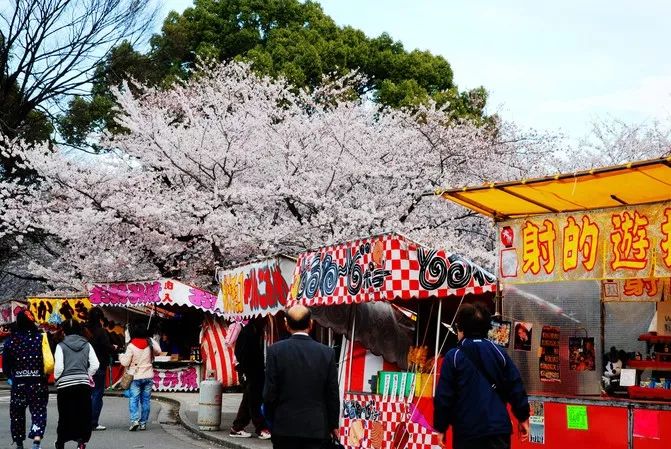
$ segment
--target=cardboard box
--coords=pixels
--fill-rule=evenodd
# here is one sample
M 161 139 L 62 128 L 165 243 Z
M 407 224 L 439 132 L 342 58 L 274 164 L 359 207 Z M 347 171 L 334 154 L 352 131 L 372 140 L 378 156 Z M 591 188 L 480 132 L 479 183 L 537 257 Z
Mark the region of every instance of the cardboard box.
M 671 336 L 671 301 L 667 300 L 666 301 L 657 303 L 657 334 L 665 336 Z

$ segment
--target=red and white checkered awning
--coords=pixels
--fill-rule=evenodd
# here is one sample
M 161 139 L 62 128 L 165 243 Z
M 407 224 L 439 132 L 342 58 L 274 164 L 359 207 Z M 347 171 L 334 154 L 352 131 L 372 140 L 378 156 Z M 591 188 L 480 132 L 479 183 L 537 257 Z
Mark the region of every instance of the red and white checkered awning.
M 298 258 L 288 299 L 288 304 L 301 303 L 308 306 L 322 306 L 368 302 L 419 299 L 434 297 L 462 296 L 466 294 L 479 294 L 496 291 L 496 277 L 462 256 L 441 250 L 428 249 L 398 234 L 385 234 L 342 244 L 325 247 L 301 254 Z

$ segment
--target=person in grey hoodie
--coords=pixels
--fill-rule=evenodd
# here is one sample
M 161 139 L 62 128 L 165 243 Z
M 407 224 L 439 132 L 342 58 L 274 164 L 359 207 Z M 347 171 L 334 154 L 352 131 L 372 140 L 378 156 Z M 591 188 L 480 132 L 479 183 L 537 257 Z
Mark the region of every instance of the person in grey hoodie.
M 55 445 L 56 449 L 63 449 L 65 442 L 74 441 L 78 443 L 78 449 L 84 449 L 90 438 L 92 430 L 91 425 L 92 410 L 91 403 L 92 377 L 98 369 L 99 363 L 93 348 L 82 335 L 82 326 L 76 321 L 71 319 L 64 322 L 62 326 L 65 336 L 64 340 L 57 345 L 55 353 L 55 363 L 54 374 L 56 379 L 57 395 L 57 405 L 59 416 L 57 428 L 57 439 Z

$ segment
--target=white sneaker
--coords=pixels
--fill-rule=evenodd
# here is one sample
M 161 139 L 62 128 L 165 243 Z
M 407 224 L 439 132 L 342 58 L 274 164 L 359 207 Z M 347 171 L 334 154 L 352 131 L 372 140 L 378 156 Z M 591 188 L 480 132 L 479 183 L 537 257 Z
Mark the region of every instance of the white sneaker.
M 98 425 L 92 430 L 97 431 L 103 431 L 107 429 L 105 426 L 101 425 Z
M 251 433 L 247 432 L 244 430 L 234 431 L 232 428 L 229 434 L 230 437 L 239 438 L 249 438 L 251 437 Z
M 271 433 L 267 430 L 263 430 L 258 434 L 258 438 L 262 440 L 267 440 L 271 438 Z
M 140 424 L 138 421 L 133 421 L 130 426 L 129 429 L 129 431 L 135 431 L 139 428 Z

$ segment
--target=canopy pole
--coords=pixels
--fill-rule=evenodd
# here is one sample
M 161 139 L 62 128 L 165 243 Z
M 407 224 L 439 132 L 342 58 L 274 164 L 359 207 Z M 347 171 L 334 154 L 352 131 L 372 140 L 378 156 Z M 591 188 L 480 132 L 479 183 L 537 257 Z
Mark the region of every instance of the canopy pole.
M 436 334 L 434 355 L 433 370 L 433 387 L 432 392 L 435 392 L 436 388 L 436 380 L 437 366 L 438 356 L 440 351 L 439 347 L 440 341 L 440 333 L 442 313 L 442 306 L 443 302 L 440 298 L 439 302 L 437 318 L 437 325 Z
M 352 370 L 353 360 L 353 354 L 355 333 L 356 323 L 356 305 L 353 305 L 352 331 L 351 334 L 349 355 L 348 377 L 347 387 L 347 391 L 351 391 Z

